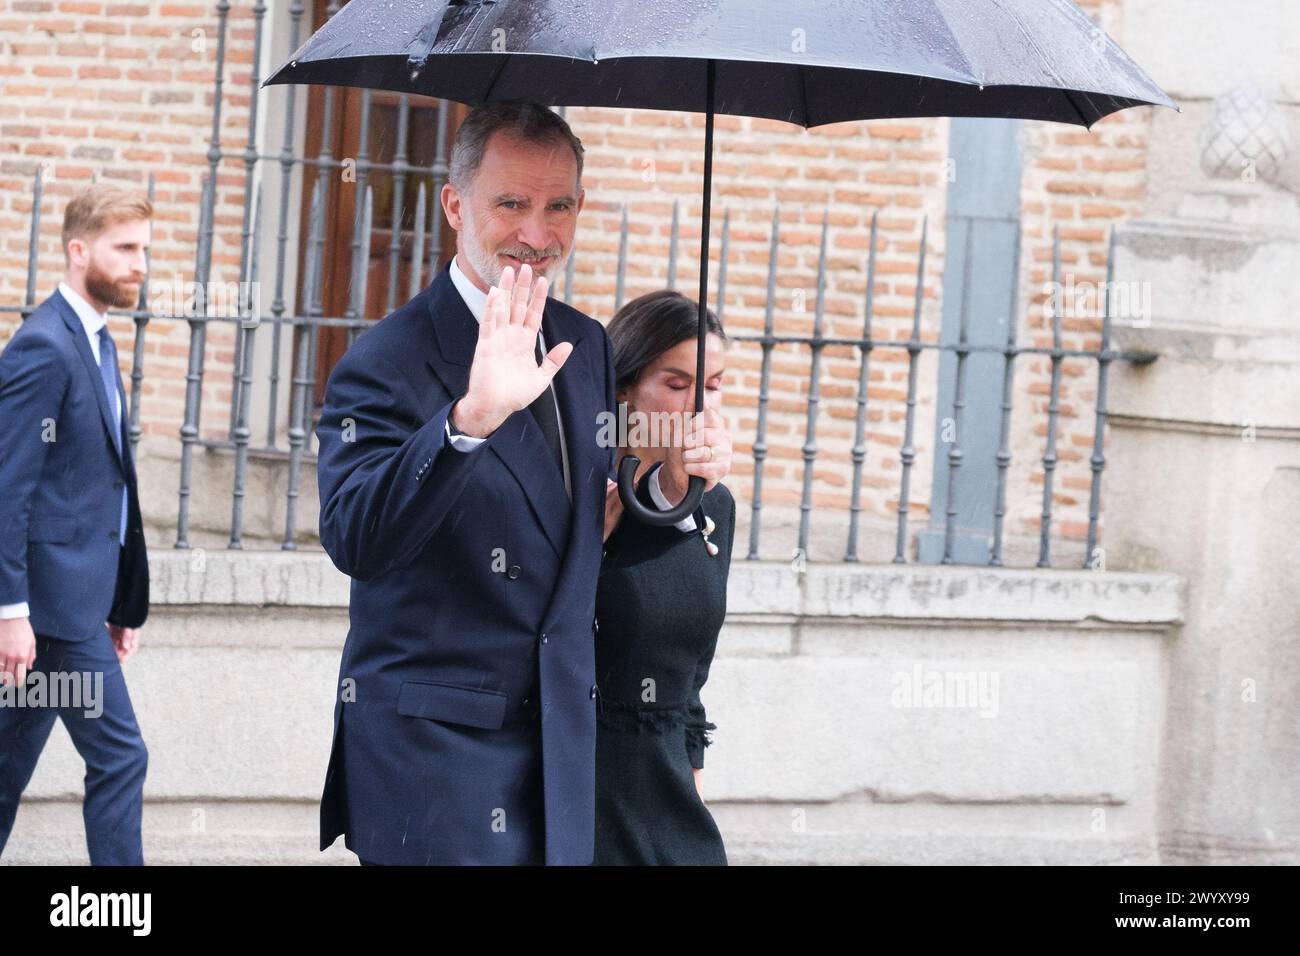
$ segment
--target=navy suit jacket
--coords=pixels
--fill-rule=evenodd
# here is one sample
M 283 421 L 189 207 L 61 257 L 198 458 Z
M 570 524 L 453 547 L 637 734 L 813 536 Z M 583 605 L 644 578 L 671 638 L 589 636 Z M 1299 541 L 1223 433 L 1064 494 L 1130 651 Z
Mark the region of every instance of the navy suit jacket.
M 451 446 L 443 427 L 452 406 L 466 391 L 479 327 L 444 266 L 427 289 L 358 337 L 330 375 L 318 433 L 321 543 L 339 569 L 351 577 L 350 628 L 341 660 L 332 749 L 321 806 L 321 849 L 346 833 L 346 845 L 367 861 L 395 864 L 509 863 L 530 855 L 549 864 L 588 864 L 593 860 L 596 689 L 594 660 L 595 592 L 602 554 L 604 497 L 616 450 L 597 443 L 600 412 L 614 412 L 614 355 L 603 326 L 557 300 L 547 299 L 541 328 L 549 347 L 566 340 L 575 347 L 554 381 L 570 458 L 573 505 L 536 421 L 527 409 L 513 414 L 482 444 L 467 453 Z M 515 790 L 538 773 L 543 791 L 528 797 Z
M 133 462 L 123 416 L 115 421 L 85 330 L 71 304 L 56 290 L 20 326 L 0 356 L 0 580 L 0 605 L 28 602 L 32 628 L 39 635 L 71 641 L 85 641 L 102 630 L 106 622 L 136 628 L 146 621 L 149 599 L 149 573 Z M 125 547 L 119 545 L 122 484 L 128 489 L 128 517 Z M 127 406 L 119 374 L 115 381 L 124 414 Z M 119 430 L 122 453 L 113 446 L 112 428 Z

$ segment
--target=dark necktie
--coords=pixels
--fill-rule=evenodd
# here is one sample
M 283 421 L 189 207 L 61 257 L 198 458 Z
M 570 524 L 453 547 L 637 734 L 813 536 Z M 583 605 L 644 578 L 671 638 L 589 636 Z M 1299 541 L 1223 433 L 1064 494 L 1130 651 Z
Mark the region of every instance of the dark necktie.
M 118 406 L 118 395 L 117 391 L 118 371 L 115 346 L 105 324 L 99 331 L 99 368 L 110 412 L 114 419 L 115 425 L 112 435 L 114 446 L 118 453 L 122 455 L 122 416 Z M 124 543 L 127 515 L 127 493 L 125 485 L 122 490 L 119 535 L 119 542 Z
M 551 451 L 554 461 L 562 476 L 564 471 L 558 419 L 552 389 L 549 384 L 530 405 L 529 409 L 537 423 Z M 543 355 L 540 338 L 536 343 L 536 352 L 538 364 L 542 364 Z

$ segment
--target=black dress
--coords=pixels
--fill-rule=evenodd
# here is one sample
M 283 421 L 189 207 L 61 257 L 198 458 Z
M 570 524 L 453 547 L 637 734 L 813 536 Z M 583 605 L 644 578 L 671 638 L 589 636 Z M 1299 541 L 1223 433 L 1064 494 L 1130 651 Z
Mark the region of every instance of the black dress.
M 701 768 L 710 729 L 699 693 L 706 681 L 726 609 L 726 589 L 733 539 L 735 501 L 721 482 L 705 494 L 694 514 L 697 530 L 688 534 L 673 526 L 650 526 L 624 515 L 606 543 L 597 592 L 596 674 L 598 686 L 595 865 L 727 865 L 724 845 L 716 823 L 695 788 L 693 768 Z M 716 525 L 707 538 L 719 548 L 717 555 L 709 555 L 703 533 L 706 514 Z M 644 478 L 638 488 L 638 497 L 652 507 Z

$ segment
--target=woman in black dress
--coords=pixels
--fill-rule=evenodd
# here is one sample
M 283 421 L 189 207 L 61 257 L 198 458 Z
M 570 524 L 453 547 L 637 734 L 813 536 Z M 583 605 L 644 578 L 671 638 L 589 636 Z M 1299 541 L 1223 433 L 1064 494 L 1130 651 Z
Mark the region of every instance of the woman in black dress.
M 618 458 L 630 450 L 643 460 L 637 473 L 638 497 L 649 506 L 678 503 L 684 495 L 690 474 L 706 477 L 706 491 L 692 517 L 679 526 L 652 526 L 624 516 L 616 485 L 611 481 L 607 496 L 604 555 L 597 593 L 596 661 L 598 693 L 595 864 L 727 864 L 722 837 L 701 796 L 700 777 L 710 724 L 701 698 L 726 610 L 726 588 L 733 538 L 735 503 L 729 490 L 717 480 L 730 469 L 731 445 L 720 411 L 725 336 L 715 315 L 709 312 L 705 370 L 705 410 L 678 441 L 652 431 L 654 413 L 677 412 L 683 420 L 693 417 L 698 319 L 698 304 L 673 291 L 645 295 L 627 304 L 608 324 L 617 376 L 617 400 L 627 405 L 629 428 Z

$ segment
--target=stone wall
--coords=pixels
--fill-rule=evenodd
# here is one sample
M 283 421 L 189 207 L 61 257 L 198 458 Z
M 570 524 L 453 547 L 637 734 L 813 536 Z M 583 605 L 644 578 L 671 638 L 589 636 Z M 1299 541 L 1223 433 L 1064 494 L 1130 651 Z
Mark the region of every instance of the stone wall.
M 1159 775 L 1170 644 L 1175 644 L 1187 597 L 1179 577 L 1162 574 L 809 565 L 802 574 L 781 563 L 739 561 L 733 565 L 720 650 L 701 698 L 718 729 L 706 754 L 705 793 L 735 863 L 1152 863 L 1160 861 Z M 144 825 L 146 861 L 157 863 L 353 862 L 341 843 L 323 855 L 316 850 L 318 805 L 329 748 L 334 683 L 346 628 L 347 581 L 319 554 L 153 552 L 155 604 L 137 656 L 125 668 L 150 757 Z M 19 813 L 4 861 L 14 863 L 85 861 L 80 812 L 82 765 L 61 725 L 55 729 Z

